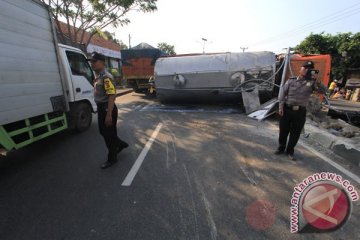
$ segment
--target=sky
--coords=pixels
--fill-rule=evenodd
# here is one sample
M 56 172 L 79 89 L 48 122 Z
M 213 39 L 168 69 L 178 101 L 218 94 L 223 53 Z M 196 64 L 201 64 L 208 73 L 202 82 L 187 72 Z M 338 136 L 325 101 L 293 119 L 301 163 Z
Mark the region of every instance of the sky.
M 319 33 L 324 32 L 334 34 L 341 32 L 360 32 L 360 0 L 267 0 L 157 0 L 158 10 L 152 13 L 132 12 L 126 14 L 132 23 L 116 29 L 107 29 L 111 32 L 114 32 L 116 37 L 128 45 L 129 33 L 131 37 L 131 46 L 135 46 L 143 41 L 157 47 L 158 42 L 165 42 L 175 46 L 175 50 L 178 54 L 199 53 L 203 51 L 203 38 L 207 39 L 205 46 L 205 52 L 240 52 L 242 47 L 247 47 L 246 51 L 272 51 L 276 53 L 284 52 L 284 48 L 295 46 L 311 33 Z

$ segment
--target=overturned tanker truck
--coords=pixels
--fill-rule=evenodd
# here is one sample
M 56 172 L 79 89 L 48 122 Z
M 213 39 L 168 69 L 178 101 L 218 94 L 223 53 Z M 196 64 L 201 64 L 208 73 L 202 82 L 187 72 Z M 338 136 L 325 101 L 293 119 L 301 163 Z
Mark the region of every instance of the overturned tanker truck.
M 203 102 L 207 103 L 211 102 L 215 103 L 236 102 L 240 102 L 242 97 L 241 93 L 244 91 L 251 91 L 256 87 L 259 92 L 260 99 L 270 99 L 272 95 L 274 87 L 276 66 L 276 57 L 274 53 L 270 52 L 247 52 L 243 53 L 225 53 L 196 55 L 159 58 L 155 65 L 155 82 L 158 99 L 162 102 Z

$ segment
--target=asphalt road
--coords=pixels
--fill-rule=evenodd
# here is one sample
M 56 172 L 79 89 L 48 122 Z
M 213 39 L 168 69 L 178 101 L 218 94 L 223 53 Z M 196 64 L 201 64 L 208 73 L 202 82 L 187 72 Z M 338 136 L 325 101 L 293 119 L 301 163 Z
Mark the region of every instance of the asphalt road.
M 358 183 L 300 144 L 297 149 L 298 162 L 292 162 L 284 156 L 274 156 L 273 152 L 277 145 L 277 128 L 273 121 L 257 122 L 248 118 L 235 106 L 166 106 L 132 93 L 116 99 L 119 109 L 118 134 L 132 146 L 118 155 L 119 162 L 111 168 L 104 170 L 99 168 L 106 155 L 106 148 L 98 132 L 96 119 L 88 131 L 81 134 L 65 132 L 17 151 L 9 153 L 0 159 L 0 240 L 35 239 L 75 239 L 119 239 L 140 240 L 200 239 L 210 240 L 219 239 L 360 239 L 360 207 L 359 202 L 354 202 L 351 218 L 341 229 L 331 233 L 291 234 L 289 226 L 290 202 L 294 187 L 307 176 L 319 172 L 332 172 L 340 174 L 359 189 Z M 323 155 L 359 176 L 359 168 L 321 149 Z M 135 162 L 144 159 L 129 186 L 122 186 Z M 156 136 L 155 128 L 159 130 Z

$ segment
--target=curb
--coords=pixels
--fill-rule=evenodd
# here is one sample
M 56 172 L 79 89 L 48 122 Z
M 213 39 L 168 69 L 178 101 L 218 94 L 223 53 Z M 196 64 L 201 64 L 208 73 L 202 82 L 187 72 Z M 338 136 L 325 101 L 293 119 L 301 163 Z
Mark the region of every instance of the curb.
M 351 142 L 351 139 L 346 139 L 342 137 L 334 135 L 324 130 L 310 124 L 305 124 L 305 132 L 309 134 L 309 138 L 319 144 L 325 148 L 329 149 L 337 155 L 341 157 L 355 165 L 360 166 L 360 147 L 356 144 Z
M 128 90 L 120 92 L 116 94 L 116 97 L 122 96 L 130 93 L 134 91 L 132 89 L 128 89 Z

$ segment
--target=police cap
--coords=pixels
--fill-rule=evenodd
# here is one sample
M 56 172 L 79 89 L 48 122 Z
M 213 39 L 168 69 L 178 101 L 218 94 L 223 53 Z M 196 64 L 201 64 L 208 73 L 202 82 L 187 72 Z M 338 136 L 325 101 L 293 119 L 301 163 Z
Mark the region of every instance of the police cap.
M 306 61 L 302 66 L 305 68 L 310 68 L 310 69 L 314 68 L 314 63 L 311 61 Z
M 95 62 L 99 60 L 105 62 L 105 56 L 102 54 L 95 52 L 93 52 L 91 56 L 92 57 L 88 59 L 88 61 Z

